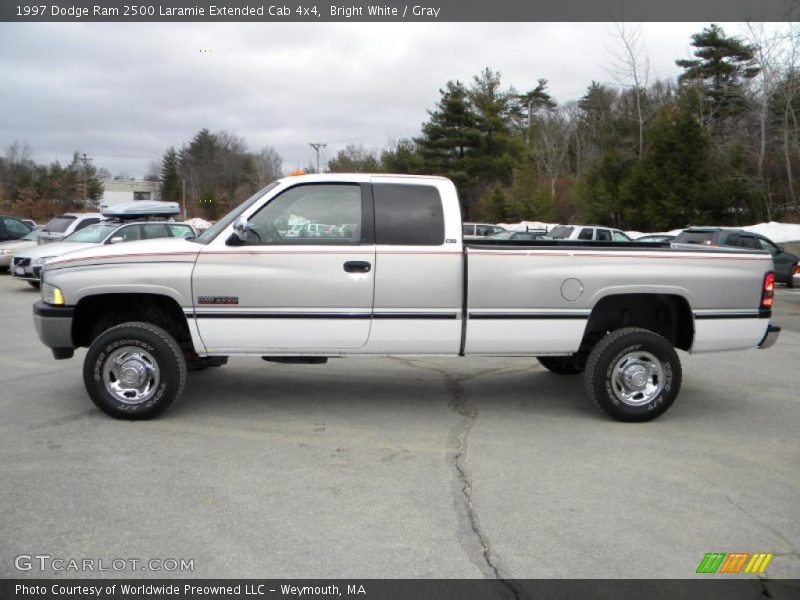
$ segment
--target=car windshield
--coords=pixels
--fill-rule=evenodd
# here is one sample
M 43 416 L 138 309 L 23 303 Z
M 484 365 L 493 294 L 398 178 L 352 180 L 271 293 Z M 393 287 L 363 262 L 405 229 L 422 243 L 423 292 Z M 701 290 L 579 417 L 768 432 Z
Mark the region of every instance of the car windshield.
M 35 241 L 41 234 L 41 230 L 37 229 L 31 231 L 21 238 L 19 239 L 26 241 Z
M 88 226 L 65 237 L 62 241 L 67 242 L 92 243 L 100 243 L 104 241 L 107 236 L 119 227 L 119 223 L 105 222 Z
M 557 226 L 550 232 L 549 237 L 552 239 L 565 239 L 569 237 L 573 230 L 573 227 L 567 226 Z
M 206 244 L 213 240 L 216 236 L 244 212 L 248 208 L 269 191 L 277 186 L 279 182 L 273 182 L 254 194 L 206 230 L 193 240 L 199 243 Z
M 60 216 L 54 218 L 45 225 L 43 229 L 45 231 L 53 233 L 64 233 L 67 229 L 76 218 L 73 216 Z

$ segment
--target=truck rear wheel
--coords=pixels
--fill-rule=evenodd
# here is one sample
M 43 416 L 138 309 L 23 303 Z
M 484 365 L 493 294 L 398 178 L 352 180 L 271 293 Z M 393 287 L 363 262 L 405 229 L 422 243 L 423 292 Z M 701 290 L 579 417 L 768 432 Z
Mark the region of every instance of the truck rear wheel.
M 582 373 L 585 368 L 585 360 L 581 360 L 576 354 L 569 356 L 546 356 L 536 357 L 539 363 L 551 372 L 562 375 L 569 375 Z
M 182 351 L 175 339 L 163 329 L 153 324 L 142 322 L 128 322 L 110 328 L 97 337 L 91 345 L 84 360 L 83 373 L 85 386 L 95 405 L 112 417 L 131 420 L 152 418 L 159 415 L 169 408 L 182 392 L 187 376 L 186 362 Z
M 679 358 L 671 344 L 663 337 L 649 330 L 631 327 L 615 331 L 602 338 L 590 353 L 585 374 L 585 382 L 588 394 L 607 414 L 620 421 L 635 422 L 645 421 L 658 417 L 672 405 L 680 389 L 682 374 Z

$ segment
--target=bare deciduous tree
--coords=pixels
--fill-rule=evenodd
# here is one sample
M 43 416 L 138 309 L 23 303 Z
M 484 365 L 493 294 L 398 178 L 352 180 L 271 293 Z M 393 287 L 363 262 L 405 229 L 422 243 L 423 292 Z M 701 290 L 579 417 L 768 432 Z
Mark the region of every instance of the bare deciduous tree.
M 644 103 L 649 77 L 649 60 L 645 54 L 642 25 L 633 26 L 622 22 L 615 24 L 616 36 L 619 41 L 619 48 L 609 48 L 609 52 L 614 60 L 615 64 L 609 71 L 622 86 L 632 89 L 635 99 L 636 118 L 638 125 L 638 157 L 641 161 L 644 150 L 644 133 L 646 117 Z

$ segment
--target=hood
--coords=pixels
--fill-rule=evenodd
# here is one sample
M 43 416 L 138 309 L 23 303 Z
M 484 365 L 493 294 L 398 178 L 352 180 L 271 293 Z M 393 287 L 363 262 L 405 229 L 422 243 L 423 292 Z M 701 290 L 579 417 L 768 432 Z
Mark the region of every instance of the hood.
M 16 253 L 16 256 L 21 257 L 35 259 L 43 257 L 57 257 L 71 252 L 89 247 L 94 247 L 102 244 L 67 242 L 59 242 L 40 245 L 36 245 L 30 248 L 24 249 Z
M 197 243 L 181 238 L 161 238 L 157 239 L 136 241 L 113 244 L 92 244 L 85 248 L 59 257 L 47 262 L 48 268 L 58 268 L 102 263 L 117 264 L 144 262 L 193 262 L 203 246 Z M 42 251 L 46 252 L 51 246 L 42 246 Z M 69 244 L 57 244 L 60 246 Z
M 37 242 L 34 240 L 11 240 L 13 241 L 0 242 L 0 252 L 8 250 L 14 250 L 14 251 L 36 246 Z

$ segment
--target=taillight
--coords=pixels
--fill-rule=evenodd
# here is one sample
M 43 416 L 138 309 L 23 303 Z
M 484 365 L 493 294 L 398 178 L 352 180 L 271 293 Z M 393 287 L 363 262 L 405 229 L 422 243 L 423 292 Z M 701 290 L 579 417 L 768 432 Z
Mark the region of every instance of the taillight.
M 768 272 L 764 278 L 761 300 L 761 308 L 771 308 L 773 305 L 774 294 L 775 276 L 774 272 Z

